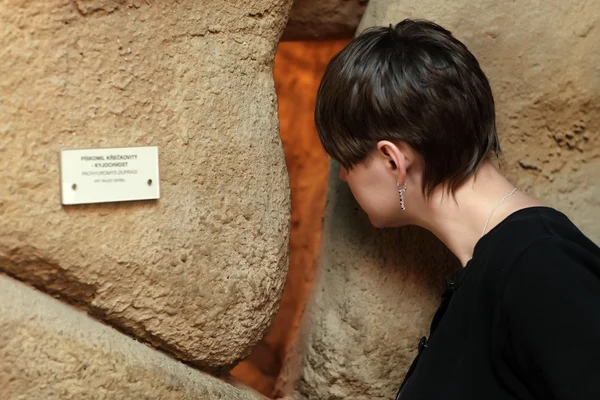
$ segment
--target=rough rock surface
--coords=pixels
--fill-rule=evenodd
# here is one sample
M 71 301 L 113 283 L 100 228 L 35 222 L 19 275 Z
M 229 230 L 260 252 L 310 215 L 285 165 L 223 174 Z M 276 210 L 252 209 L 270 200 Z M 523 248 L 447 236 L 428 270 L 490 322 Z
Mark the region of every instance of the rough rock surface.
M 202 373 L 140 343 L 70 307 L 19 282 L 0 274 L 0 389 L 0 397 L 4 400 L 26 399 L 30 400 L 111 399 L 158 399 L 169 400 L 222 399 L 257 400 L 263 397 L 247 389 L 239 388 Z
M 279 387 L 280 393 L 289 393 L 293 382 L 292 376 L 299 376 L 295 389 L 301 397 L 312 399 L 358 399 L 391 398 L 405 369 L 415 355 L 418 341 L 427 331 L 430 320 L 437 305 L 442 287 L 441 277 L 457 267 L 456 261 L 442 245 L 426 231 L 416 228 L 397 230 L 375 230 L 356 204 L 347 185 L 338 179 L 338 169 L 334 164 L 330 173 L 322 258 L 313 300 L 308 307 L 306 330 L 300 333 L 296 347 L 300 353 L 299 370 L 293 351 L 289 356 Z
M 345 38 L 352 37 L 356 29 L 367 6 L 368 0 L 295 0 L 292 9 L 288 23 L 283 33 L 282 40 L 319 40 Z
M 290 262 L 288 275 L 279 310 L 267 334 L 247 359 L 240 363 L 230 373 L 238 379 L 269 397 L 273 397 L 273 389 L 289 346 L 296 334 L 307 299 L 312 291 L 320 250 L 322 222 L 329 168 L 329 160 L 320 143 L 314 121 L 315 96 L 322 76 L 329 61 L 349 40 L 332 41 L 290 41 L 280 43 L 275 57 L 274 78 L 278 101 L 278 111 L 281 135 L 286 156 L 292 195 L 292 226 L 290 236 Z
M 87 309 L 93 315 L 188 362 L 207 369 L 225 369 L 247 355 L 264 334 L 276 312 L 287 273 L 290 214 L 289 184 L 278 127 L 272 65 L 275 50 L 291 5 L 290 0 L 259 0 L 237 3 L 222 0 L 169 2 L 92 0 L 55 0 L 40 2 L 18 0 L 0 3 L 0 231 L 0 270 Z M 157 201 L 61 207 L 58 154 L 61 148 L 115 147 L 153 145 L 160 147 L 161 199 Z
M 375 25 L 387 25 L 408 17 L 431 19 L 448 28 L 470 48 L 479 59 L 491 82 L 497 102 L 498 126 L 505 155 L 507 173 L 518 187 L 531 193 L 567 214 L 596 242 L 600 243 L 600 81 L 598 42 L 600 13 L 597 2 L 579 1 L 564 4 L 533 1 L 460 3 L 428 0 L 420 2 L 372 0 L 359 29 Z M 337 179 L 337 171 L 334 165 L 331 174 L 326 215 L 325 241 L 319 281 L 311 311 L 307 318 L 306 337 L 298 339 L 299 353 L 290 355 L 287 370 L 296 380 L 291 398 L 326 399 L 391 399 L 416 352 L 418 337 L 427 334 L 430 319 L 438 303 L 442 278 L 453 259 L 436 240 L 412 229 L 374 231 L 358 208 L 346 186 Z M 295 371 L 294 358 L 300 358 Z

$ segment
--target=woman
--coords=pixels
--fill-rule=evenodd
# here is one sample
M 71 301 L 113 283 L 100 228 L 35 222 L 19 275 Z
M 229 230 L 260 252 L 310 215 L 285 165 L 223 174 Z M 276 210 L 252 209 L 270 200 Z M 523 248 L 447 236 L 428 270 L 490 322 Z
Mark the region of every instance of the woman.
M 405 20 L 394 27 L 369 29 L 355 39 L 330 62 L 319 89 L 315 117 L 320 138 L 326 151 L 341 164 L 340 178 L 347 182 L 355 198 L 375 227 L 396 227 L 414 224 L 432 231 L 456 256 L 464 266 L 449 283 L 441 305 L 432 322 L 429 340 L 422 340 L 417 358 L 408 372 L 396 399 L 480 399 L 600 399 L 600 249 L 580 232 L 565 216 L 515 188 L 495 167 L 492 161 L 501 154 L 496 130 L 494 102 L 490 86 L 475 57 L 446 30 L 430 22 Z

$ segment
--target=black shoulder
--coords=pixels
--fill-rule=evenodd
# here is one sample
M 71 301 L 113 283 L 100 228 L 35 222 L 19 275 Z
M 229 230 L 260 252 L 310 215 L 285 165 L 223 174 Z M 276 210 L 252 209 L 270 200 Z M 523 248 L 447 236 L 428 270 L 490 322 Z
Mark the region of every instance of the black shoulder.
M 597 343 L 600 335 L 600 253 L 584 245 L 561 237 L 550 237 L 536 242 L 527 248 L 513 264 L 502 298 L 502 319 L 505 323 L 506 341 L 511 347 L 510 354 L 522 380 L 536 393 L 537 398 L 584 399 L 600 398 L 600 347 Z
M 595 293 L 600 301 L 600 250 L 597 246 L 591 247 L 586 243 L 582 243 L 551 235 L 532 244 L 520 254 L 511 267 L 506 278 L 503 300 L 506 307 L 522 307 L 522 301 L 544 302 L 549 297 L 563 296 L 580 297 L 588 293 Z

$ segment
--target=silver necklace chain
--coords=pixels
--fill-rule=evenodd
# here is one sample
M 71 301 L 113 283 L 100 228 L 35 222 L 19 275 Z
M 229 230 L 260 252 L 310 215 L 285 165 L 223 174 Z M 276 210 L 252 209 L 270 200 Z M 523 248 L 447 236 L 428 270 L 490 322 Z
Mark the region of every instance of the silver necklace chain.
M 517 191 L 517 190 L 516 186 L 511 192 L 503 197 L 494 207 L 491 211 L 488 217 L 484 226 L 480 238 L 481 236 L 482 238 L 486 231 L 488 225 L 490 221 L 493 214 L 496 210 L 503 202 Z

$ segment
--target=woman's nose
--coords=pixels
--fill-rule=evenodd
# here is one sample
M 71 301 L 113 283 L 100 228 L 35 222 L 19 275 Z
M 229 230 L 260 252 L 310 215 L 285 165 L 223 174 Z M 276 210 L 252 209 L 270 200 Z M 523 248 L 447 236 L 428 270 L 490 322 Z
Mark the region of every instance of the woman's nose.
M 343 167 L 341 166 L 340 168 L 339 177 L 341 181 L 347 182 L 347 170 Z

